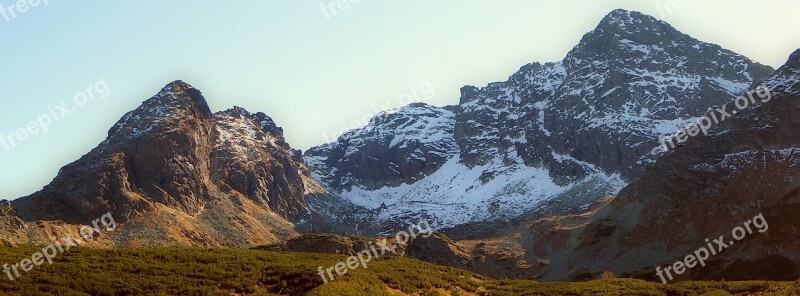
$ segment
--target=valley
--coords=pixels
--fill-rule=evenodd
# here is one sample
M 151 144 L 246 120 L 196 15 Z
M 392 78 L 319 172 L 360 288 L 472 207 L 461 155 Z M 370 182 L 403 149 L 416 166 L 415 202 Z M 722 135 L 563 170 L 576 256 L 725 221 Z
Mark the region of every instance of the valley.
M 684 34 L 665 22 L 638 12 L 619 9 L 609 12 L 561 61 L 525 64 L 503 81 L 461 88 L 458 105 L 434 106 L 420 101 L 436 94 L 428 81 L 399 96 L 400 107 L 357 119 L 352 126 L 323 135 L 325 143 L 301 152 L 288 143 L 282 127 L 269 115 L 235 106 L 214 113 L 207 98 L 198 87 L 181 80 L 170 82 L 111 126 L 104 140 L 77 160 L 62 167 L 52 182 L 36 193 L 0 203 L 0 259 L 16 263 L 60 237 L 81 236 L 84 221 L 113 215 L 114 231 L 99 231 L 67 252 L 21 276 L 0 282 L 0 291 L 15 295 L 432 295 L 799 295 L 800 231 L 795 225 L 800 197 L 800 49 L 790 54 L 785 64 L 776 70 L 729 50 Z M 724 256 L 698 252 L 712 237 L 725 245 Z M 751 236 L 718 237 L 745 228 Z M 382 242 L 381 257 L 370 242 Z M 424 221 L 425 236 L 413 231 Z M 370 253 L 370 262 L 357 256 Z

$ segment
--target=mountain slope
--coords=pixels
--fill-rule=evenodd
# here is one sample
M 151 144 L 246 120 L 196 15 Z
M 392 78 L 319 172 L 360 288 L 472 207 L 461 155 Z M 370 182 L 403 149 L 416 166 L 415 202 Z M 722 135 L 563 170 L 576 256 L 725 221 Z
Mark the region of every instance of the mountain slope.
M 428 217 L 440 228 L 450 228 L 466 237 L 486 235 L 483 231 L 463 230 L 463 226 L 476 223 L 511 220 L 522 217 L 569 213 L 585 209 L 600 198 L 615 194 L 628 182 L 635 179 L 662 154 L 658 138 L 673 133 L 703 115 L 707 110 L 744 91 L 752 84 L 767 77 L 773 70 L 713 44 L 704 43 L 679 32 L 667 24 L 640 13 L 615 9 L 560 62 L 526 65 L 504 82 L 492 83 L 485 87 L 464 86 L 459 106 L 443 108 L 427 107 L 425 112 L 414 111 L 422 106 L 401 108 L 390 116 L 380 115 L 366 127 L 344 135 L 338 141 L 313 148 L 303 155 L 318 181 L 352 207 L 342 207 L 362 217 L 360 224 L 368 228 L 391 229 L 393 224 L 419 216 Z M 425 131 L 445 131 L 432 137 Z M 406 150 L 394 148 L 401 142 Z M 491 224 L 482 228 L 497 229 Z M 392 135 L 404 135 L 396 140 Z
M 698 265 L 680 275 L 671 272 L 672 281 L 691 280 L 736 280 L 753 279 L 792 280 L 800 276 L 800 259 L 794 238 L 800 235 L 794 225 L 800 189 L 800 137 L 796 132 L 800 126 L 796 114 L 800 108 L 800 49 L 792 54 L 788 62 L 751 92 L 743 94 L 752 105 L 742 109 L 735 107 L 737 100 L 731 99 L 725 109 L 738 111 L 719 125 L 709 129 L 709 135 L 693 137 L 662 157 L 638 179 L 623 189 L 618 196 L 601 200 L 583 213 L 539 218 L 530 215 L 528 223 L 515 222 L 501 235 L 458 241 L 437 237 L 411 241 L 406 256 L 434 263 L 461 268 L 498 278 L 533 278 L 551 281 L 596 279 L 607 273 L 656 281 L 662 280 L 656 272 L 655 267 L 667 268 L 710 243 L 715 248 L 721 247 L 715 241 L 723 234 L 727 248 L 709 256 L 703 266 Z M 732 234 L 739 226 L 743 232 L 751 229 L 741 240 Z
M 107 245 L 174 245 L 249 246 L 285 240 L 295 235 L 293 223 L 308 213 L 305 194 L 322 190 L 310 177 L 299 152 L 291 149 L 284 139 L 282 129 L 263 113 L 252 114 L 238 107 L 212 115 L 200 91 L 180 80 L 168 85 L 138 108 L 125 115 L 109 132 L 108 138 L 97 147 L 77 161 L 62 168 L 57 177 L 41 191 L 7 204 L 6 220 L 16 228 L 3 238 L 12 241 L 44 241 L 61 233 L 74 233 L 76 225 L 86 225 L 107 212 L 111 213 L 116 221 L 127 226 L 90 244 Z
M 681 275 L 672 274 L 676 280 L 699 279 L 733 280 L 746 278 L 795 279 L 800 275 L 800 258 L 795 239 L 799 234 L 794 222 L 800 199 L 800 137 L 797 133 L 800 123 L 796 115 L 800 110 L 800 49 L 792 54 L 787 63 L 763 83 L 771 92 L 755 98 L 759 104 L 743 110 L 710 130 L 708 136 L 702 135 L 693 138 L 661 158 L 637 180 L 624 189 L 612 202 L 586 215 L 543 219 L 530 225 L 528 231 L 536 236 L 527 241 L 530 259 L 548 260 L 549 265 L 539 271 L 539 276 L 546 279 L 572 279 L 590 277 L 607 270 L 623 275 L 658 280 L 654 268 L 668 266 L 705 245 L 705 238 L 716 239 L 723 234 L 726 239 L 722 242 L 731 246 L 708 260 L 707 266 L 690 269 Z M 768 226 L 766 230 L 754 232 L 733 245 L 732 230 L 761 213 Z
M 339 141 L 326 145 L 311 148 L 305 154 L 310 167 L 314 168 L 315 177 L 329 184 L 336 184 L 337 188 L 352 189 L 355 184 L 370 189 L 378 189 L 388 186 L 393 187 L 408 183 L 413 183 L 440 168 L 453 154 L 457 149 L 453 134 L 455 113 L 445 108 L 438 108 L 422 103 L 415 103 L 396 110 L 383 112 L 372 119 L 366 127 L 348 132 L 341 137 Z

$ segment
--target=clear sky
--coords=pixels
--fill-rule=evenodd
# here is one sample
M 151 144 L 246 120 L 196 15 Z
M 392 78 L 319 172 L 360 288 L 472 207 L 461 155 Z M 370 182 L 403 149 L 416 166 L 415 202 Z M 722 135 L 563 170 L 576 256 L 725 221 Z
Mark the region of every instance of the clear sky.
M 350 0 L 347 8 L 320 9 L 337 0 L 164 1 L 34 0 L 27 7 L 11 6 L 18 1 L 0 0 L 6 8 L 0 19 L 0 96 L 0 134 L 8 136 L 46 114 L 58 114 L 59 120 L 20 141 L 7 151 L 0 143 L 0 199 L 14 199 L 37 191 L 56 175 L 59 168 L 79 158 L 103 140 L 109 128 L 126 112 L 133 109 L 169 82 L 180 78 L 202 90 L 214 112 L 237 106 L 266 113 L 284 128 L 289 144 L 302 149 L 318 145 L 378 109 L 400 107 L 402 95 L 413 95 L 422 85 L 434 88 L 435 96 L 417 94 L 417 99 L 435 105 L 457 104 L 462 85 L 483 86 L 492 81 L 503 81 L 525 63 L 561 60 L 571 48 L 609 12 L 617 7 L 639 11 L 664 19 L 683 32 L 747 56 L 756 61 L 775 67 L 781 65 L 792 51 L 800 47 L 800 3 L 795 0 L 754 1 L 744 0 L 581 1 L 387 0 Z M 75 95 L 96 98 L 62 116 L 58 110 L 61 102 L 72 102 Z

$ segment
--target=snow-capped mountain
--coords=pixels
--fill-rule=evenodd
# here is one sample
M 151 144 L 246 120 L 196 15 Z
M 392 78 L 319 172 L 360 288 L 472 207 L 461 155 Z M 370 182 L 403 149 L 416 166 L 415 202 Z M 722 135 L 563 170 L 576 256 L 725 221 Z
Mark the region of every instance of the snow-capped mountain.
M 311 168 L 316 168 L 314 177 L 328 184 L 337 184 L 336 188 L 351 189 L 356 185 L 369 189 L 377 189 L 385 187 L 395 187 L 403 184 L 415 182 L 434 172 L 458 151 L 453 131 L 455 115 L 451 108 L 439 108 L 421 103 L 415 103 L 399 109 L 380 113 L 376 116 L 363 128 L 348 132 L 342 136 L 340 141 L 326 145 L 315 147 L 306 152 L 305 160 Z M 330 166 L 325 165 L 330 160 L 345 160 Z
M 715 45 L 699 41 L 652 17 L 635 12 L 614 10 L 561 61 L 543 64 L 535 63 L 526 65 L 504 82 L 492 83 L 485 87 L 465 86 L 458 106 L 441 108 L 423 105 L 413 105 L 375 117 L 367 127 L 343 135 L 338 141 L 313 148 L 303 155 L 313 175 L 321 184 L 365 214 L 364 225 L 376 218 L 378 223 L 390 224 L 419 216 L 429 217 L 442 229 L 470 223 L 512 219 L 523 214 L 554 214 L 582 210 L 601 197 L 615 194 L 655 161 L 663 152 L 658 138 L 676 132 L 706 113 L 709 108 L 723 104 L 772 73 L 772 69 Z
M 727 120 L 711 128 L 707 136 L 700 134 L 660 158 L 637 179 L 624 189 L 607 205 L 586 215 L 559 217 L 534 222 L 526 228 L 537 237 L 528 241 L 527 260 L 547 260 L 550 265 L 522 272 L 549 280 L 561 280 L 595 276 L 605 271 L 623 275 L 659 281 L 655 266 L 667 266 L 691 253 L 710 239 L 725 236 L 724 244 L 729 244 L 723 255 L 717 254 L 705 265 L 674 275 L 676 280 L 736 280 L 758 278 L 777 280 L 794 280 L 800 275 L 800 252 L 795 238 L 800 235 L 796 222 L 800 199 L 800 116 L 800 49 L 793 53 L 787 63 L 762 83 L 769 88 L 770 100 L 751 106 Z M 731 230 L 758 215 L 762 215 L 769 228 L 753 232 L 740 240 Z
M 251 113 L 239 107 L 213 114 L 199 90 L 183 82 L 175 80 L 112 126 L 105 141 L 80 159 L 62 168 L 57 177 L 41 191 L 0 206 L 0 240 L 15 242 L 45 242 L 110 211 L 124 228 L 98 240 L 96 245 L 174 245 L 249 246 L 281 241 L 309 231 L 372 235 L 394 231 L 424 216 L 437 228 L 465 237 L 479 238 L 508 224 L 518 227 L 537 217 L 580 212 L 636 181 L 657 162 L 673 155 L 660 150 L 659 136 L 673 134 L 718 105 L 725 104 L 761 80 L 777 94 L 797 95 L 800 54 L 796 54 L 777 72 L 737 54 L 684 35 L 667 24 L 639 13 L 617 10 L 605 17 L 561 62 L 527 64 L 505 81 L 482 87 L 464 86 L 458 106 L 437 107 L 416 103 L 377 115 L 366 127 L 347 132 L 336 141 L 312 148 L 302 155 L 285 141 L 282 130 L 265 113 Z M 778 127 L 786 114 L 776 117 L 754 108 L 740 115 L 760 119 L 746 122 L 750 128 Z M 795 146 L 777 145 L 774 138 L 769 152 L 793 156 Z M 747 151 L 730 151 L 726 164 L 750 157 Z M 708 135 L 727 137 L 723 124 Z M 748 138 L 753 147 L 763 143 L 757 136 Z M 721 149 L 742 146 L 719 141 Z

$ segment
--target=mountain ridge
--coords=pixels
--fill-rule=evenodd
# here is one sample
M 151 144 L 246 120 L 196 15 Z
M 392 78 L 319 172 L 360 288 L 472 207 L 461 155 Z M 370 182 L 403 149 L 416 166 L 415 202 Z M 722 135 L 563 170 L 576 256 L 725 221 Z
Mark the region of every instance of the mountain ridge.
M 236 107 L 213 114 L 200 91 L 183 81 L 173 81 L 133 111 L 127 113 L 109 130 L 107 139 L 83 157 L 61 169 L 57 177 L 41 191 L 0 206 L 0 240 L 7 243 L 45 243 L 109 211 L 121 225 L 120 231 L 102 235 L 87 245 L 101 247 L 184 245 L 246 247 L 292 241 L 301 246 L 325 247 L 297 239 L 301 232 L 329 232 L 375 236 L 389 235 L 409 221 L 425 219 L 456 240 L 439 235 L 428 241 L 412 241 L 409 256 L 501 277 L 535 277 L 543 279 L 584 279 L 597 276 L 613 265 L 620 275 L 649 278 L 649 267 L 664 264 L 685 251 L 687 234 L 668 230 L 708 208 L 724 222 L 733 222 L 731 210 L 749 215 L 762 208 L 738 193 L 756 188 L 760 202 L 770 204 L 766 218 L 788 228 L 795 195 L 795 122 L 789 115 L 795 106 L 800 71 L 800 49 L 791 55 L 787 64 L 776 71 L 718 46 L 697 40 L 650 16 L 615 9 L 559 62 L 526 64 L 505 81 L 462 88 L 458 106 L 435 107 L 419 102 L 376 115 L 366 127 L 345 133 L 336 142 L 320 145 L 302 153 L 287 144 L 282 129 L 267 115 Z M 672 133 L 761 82 L 782 95 L 769 105 L 758 106 L 665 154 L 659 150 L 658 137 Z M 707 277 L 733 275 L 764 260 L 784 267 L 799 261 L 791 256 L 774 257 L 775 248 L 762 253 L 738 251 Z M 788 193 L 769 186 L 768 180 L 750 181 L 729 174 L 736 169 L 739 163 L 746 176 L 755 177 L 760 168 L 774 168 Z M 739 208 L 697 198 L 701 194 L 742 202 Z M 710 232 L 723 230 L 700 219 L 690 229 Z M 763 237 L 757 241 L 790 250 L 794 247 Z M 665 243 L 669 250 L 645 239 Z M 785 109 L 773 106 L 786 101 Z
M 216 113 L 211 112 L 201 92 L 185 82 L 178 80 L 167 85 L 136 109 L 125 114 L 109 131 L 107 139 L 83 157 L 61 169 L 57 177 L 40 191 L 9 203 L 6 218 L 14 228 L 0 238 L 10 241 L 46 241 L 55 234 L 73 231 L 71 225 L 81 225 L 107 212 L 111 213 L 119 223 L 129 225 L 123 231 L 111 233 L 92 244 L 109 246 L 156 245 L 252 246 L 285 240 L 297 235 L 292 222 L 309 214 L 305 194 L 323 191 L 311 178 L 298 150 L 293 150 L 285 141 L 282 129 L 263 113 L 251 113 L 239 107 Z
M 380 224 L 393 225 L 393 221 L 414 218 L 419 215 L 434 219 L 432 214 L 447 215 L 438 221 L 442 229 L 477 222 L 508 221 L 516 216 L 566 213 L 583 208 L 606 196 L 615 194 L 627 182 L 634 179 L 660 156 L 658 137 L 675 132 L 713 107 L 724 103 L 775 70 L 712 44 L 704 43 L 678 31 L 666 23 L 640 13 L 616 10 L 608 15 L 559 62 L 526 64 L 503 82 L 493 82 L 484 87 L 463 86 L 459 106 L 454 107 L 455 124 L 440 129 L 453 131 L 453 135 L 431 145 L 440 147 L 454 140 L 458 148 L 444 153 L 448 158 L 417 153 L 413 158 L 424 163 L 426 168 L 412 178 L 399 172 L 378 174 L 384 183 L 372 182 L 373 175 L 362 177 L 362 171 L 385 170 L 385 165 L 373 165 L 386 162 L 383 149 L 394 143 L 390 135 L 357 139 L 342 137 L 336 142 L 314 147 L 305 153 L 305 159 L 322 185 L 349 202 L 365 208 L 364 226 L 377 216 Z M 465 189 L 461 192 L 435 185 L 454 182 L 458 175 L 469 175 L 472 179 L 454 183 Z M 538 191 L 519 182 L 531 177 L 542 186 L 553 190 Z M 336 146 L 351 153 L 322 153 L 318 151 L 336 151 Z M 412 159 L 412 150 L 398 154 L 404 159 Z M 411 165 L 394 159 L 391 164 L 401 167 Z M 408 113 L 404 121 L 415 121 L 414 114 Z M 489 214 L 479 213 L 483 209 L 500 209 Z M 461 173 L 448 174 L 443 168 Z M 494 189 L 484 186 L 494 181 Z M 514 196 L 513 192 L 531 192 Z M 420 152 L 428 147 L 421 143 Z M 533 177 L 533 170 L 542 170 Z M 388 202 L 370 201 L 377 198 Z

